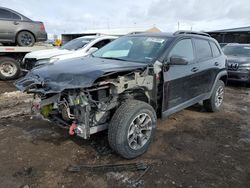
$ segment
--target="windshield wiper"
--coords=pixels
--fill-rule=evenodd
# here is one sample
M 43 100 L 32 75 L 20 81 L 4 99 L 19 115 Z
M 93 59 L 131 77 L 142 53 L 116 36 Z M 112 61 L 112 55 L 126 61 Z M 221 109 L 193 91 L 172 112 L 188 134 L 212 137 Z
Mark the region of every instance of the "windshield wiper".
M 111 57 L 98 57 L 100 58 L 107 59 L 116 60 L 123 61 L 127 61 L 127 60 L 119 58 Z

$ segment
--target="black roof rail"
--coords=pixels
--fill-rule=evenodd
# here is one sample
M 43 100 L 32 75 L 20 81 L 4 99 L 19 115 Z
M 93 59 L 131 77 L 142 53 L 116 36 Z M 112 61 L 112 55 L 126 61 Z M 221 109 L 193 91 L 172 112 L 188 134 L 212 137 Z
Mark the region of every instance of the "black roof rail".
M 179 30 L 181 31 L 177 31 L 173 34 L 175 35 L 184 34 L 188 34 L 199 35 L 204 36 L 211 37 L 209 34 L 202 32 L 191 31 Z

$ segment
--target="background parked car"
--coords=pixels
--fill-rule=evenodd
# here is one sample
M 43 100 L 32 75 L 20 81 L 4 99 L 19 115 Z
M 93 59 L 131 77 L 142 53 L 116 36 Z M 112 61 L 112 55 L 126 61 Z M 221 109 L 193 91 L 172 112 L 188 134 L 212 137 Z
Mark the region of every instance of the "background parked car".
M 219 43 L 220 47 L 222 48 L 228 44 L 229 43 Z
M 236 44 L 230 44 L 226 45 L 223 49 L 225 55 L 227 55 L 227 62 L 228 76 L 228 80 L 245 82 L 248 83 L 250 83 L 250 44 L 238 44 L 234 43 Z
M 33 67 L 42 65 L 50 62 L 54 62 L 58 60 L 60 60 L 79 57 L 88 55 L 112 41 L 116 39 L 118 37 L 112 36 L 83 36 L 85 37 L 80 37 L 72 40 L 67 43 L 61 47 L 53 49 L 36 51 L 26 54 L 22 62 L 21 66 L 23 70 L 24 71 L 31 70 Z
M 48 40 L 47 39 L 47 34 L 43 23 L 39 21 L 33 21 L 30 19 L 17 12 L 7 8 L 1 7 L 0 8 L 0 42 L 3 44 L 17 44 L 20 46 L 33 46 L 35 42 L 44 41 Z

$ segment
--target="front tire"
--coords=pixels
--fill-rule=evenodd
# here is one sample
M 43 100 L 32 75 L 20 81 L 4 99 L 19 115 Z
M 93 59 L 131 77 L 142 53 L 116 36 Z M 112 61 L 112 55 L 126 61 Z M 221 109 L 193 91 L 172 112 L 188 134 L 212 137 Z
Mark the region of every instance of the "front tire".
M 17 78 L 20 74 L 20 66 L 18 62 L 14 59 L 9 57 L 1 57 L 0 60 L 0 79 L 5 80 L 11 80 Z
M 35 38 L 34 38 L 33 34 L 27 31 L 20 31 L 22 32 L 18 33 L 17 38 L 17 44 L 20 46 L 33 46 L 35 42 Z
M 223 81 L 222 80 L 218 80 L 211 96 L 209 99 L 203 101 L 203 104 L 205 108 L 208 112 L 216 112 L 220 111 L 221 108 L 223 103 L 224 97 L 224 93 L 225 85 Z
M 150 105 L 144 102 L 136 100 L 128 100 L 119 107 L 113 116 L 108 130 L 108 138 L 110 146 L 116 152 L 123 157 L 127 159 L 131 159 L 139 156 L 146 152 L 153 138 L 156 126 L 156 121 L 157 119 L 155 111 Z

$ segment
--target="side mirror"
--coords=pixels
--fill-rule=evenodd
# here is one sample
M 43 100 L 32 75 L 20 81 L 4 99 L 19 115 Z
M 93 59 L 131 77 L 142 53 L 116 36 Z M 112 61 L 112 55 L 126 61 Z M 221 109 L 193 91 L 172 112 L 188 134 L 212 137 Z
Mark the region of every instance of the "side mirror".
M 98 48 L 96 47 L 91 47 L 90 49 L 89 47 L 88 54 L 91 54 L 98 50 Z
M 188 63 L 188 61 L 182 57 L 178 56 L 174 56 L 170 57 L 170 60 L 168 64 L 171 65 L 187 65 Z

